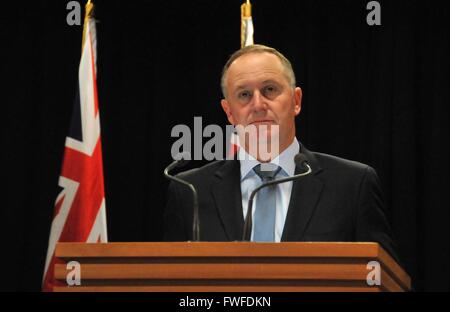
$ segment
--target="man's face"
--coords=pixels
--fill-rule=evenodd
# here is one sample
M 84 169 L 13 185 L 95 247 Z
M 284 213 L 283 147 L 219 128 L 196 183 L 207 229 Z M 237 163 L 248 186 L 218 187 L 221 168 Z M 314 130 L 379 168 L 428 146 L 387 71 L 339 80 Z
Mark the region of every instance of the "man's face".
M 295 117 L 300 113 L 302 92 L 300 88 L 293 89 L 290 85 L 287 75 L 281 62 L 276 55 L 269 53 L 250 53 L 237 58 L 228 69 L 226 77 L 227 99 L 222 100 L 221 104 L 225 112 L 230 123 L 236 126 L 241 125 L 245 127 L 249 125 L 255 125 L 257 128 L 264 124 L 269 130 L 268 136 L 272 136 L 279 135 L 279 151 L 280 153 L 291 144 L 295 136 Z M 279 133 L 269 133 L 278 127 L 271 127 L 271 125 L 278 125 Z M 258 130 L 258 141 L 262 139 Z

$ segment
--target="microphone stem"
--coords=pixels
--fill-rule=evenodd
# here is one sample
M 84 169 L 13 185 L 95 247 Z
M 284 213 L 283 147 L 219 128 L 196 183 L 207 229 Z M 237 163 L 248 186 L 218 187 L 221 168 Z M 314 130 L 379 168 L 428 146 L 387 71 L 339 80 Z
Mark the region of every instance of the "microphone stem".
M 193 195 L 193 241 L 195 242 L 199 242 L 200 240 L 199 210 L 198 201 L 198 196 L 197 191 L 193 185 L 183 180 L 169 174 L 168 172 L 172 170 L 177 164 L 175 163 L 173 164 L 172 164 L 164 170 L 164 175 L 169 179 L 182 184 L 188 187 L 191 191 Z

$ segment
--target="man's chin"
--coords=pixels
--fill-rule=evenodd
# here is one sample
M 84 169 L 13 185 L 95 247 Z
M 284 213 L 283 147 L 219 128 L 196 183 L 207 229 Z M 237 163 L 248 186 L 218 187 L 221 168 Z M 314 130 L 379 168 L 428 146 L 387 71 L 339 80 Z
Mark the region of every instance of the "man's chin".
M 265 135 L 263 136 L 258 136 L 258 138 L 253 142 L 257 142 L 257 146 L 256 146 L 260 160 L 270 161 L 270 160 L 275 158 L 279 153 L 279 149 L 280 149 L 278 136 Z

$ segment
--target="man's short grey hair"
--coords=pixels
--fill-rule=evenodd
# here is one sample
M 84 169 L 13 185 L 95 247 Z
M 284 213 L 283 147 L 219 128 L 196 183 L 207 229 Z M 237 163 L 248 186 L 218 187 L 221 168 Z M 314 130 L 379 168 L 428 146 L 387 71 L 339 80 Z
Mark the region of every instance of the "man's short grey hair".
M 221 86 L 222 92 L 224 97 L 227 98 L 227 91 L 226 80 L 227 72 L 232 63 L 238 58 L 244 55 L 254 53 L 268 53 L 273 54 L 278 57 L 284 67 L 287 78 L 291 87 L 294 88 L 296 87 L 296 80 L 294 72 L 291 64 L 289 60 L 281 53 L 277 50 L 273 48 L 263 45 L 250 45 L 234 52 L 229 58 L 224 67 L 222 72 L 221 81 Z

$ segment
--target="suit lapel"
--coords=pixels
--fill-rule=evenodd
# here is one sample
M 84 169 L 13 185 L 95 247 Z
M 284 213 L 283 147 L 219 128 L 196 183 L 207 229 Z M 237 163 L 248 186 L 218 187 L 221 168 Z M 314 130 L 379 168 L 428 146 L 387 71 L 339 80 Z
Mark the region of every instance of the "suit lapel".
M 311 217 L 316 207 L 323 188 L 323 183 L 318 176 L 322 170 L 313 154 L 308 151 L 301 144 L 301 151 L 305 154 L 312 169 L 312 173 L 298 180 L 293 182 L 292 192 L 282 236 L 282 241 L 300 241 Z M 297 174 L 303 171 L 297 167 L 295 173 Z
M 215 182 L 212 186 L 212 191 L 215 203 L 220 217 L 224 226 L 227 237 L 231 241 L 241 240 L 242 236 L 242 231 L 244 223 L 242 204 L 242 200 L 240 184 L 240 165 L 238 160 L 228 160 L 215 174 Z

